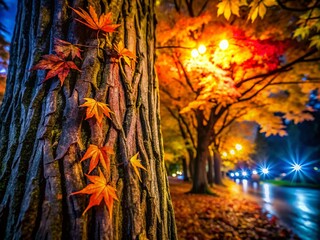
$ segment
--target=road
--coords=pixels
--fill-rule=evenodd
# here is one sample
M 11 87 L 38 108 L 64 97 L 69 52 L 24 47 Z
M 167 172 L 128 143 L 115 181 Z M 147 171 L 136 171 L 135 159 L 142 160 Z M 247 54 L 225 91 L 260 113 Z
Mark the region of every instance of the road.
M 261 204 L 261 206 L 271 214 L 279 218 L 280 223 L 288 227 L 303 240 L 320 240 L 320 190 L 318 189 L 297 188 L 287 187 L 281 187 L 265 183 L 261 184 L 248 182 L 247 180 L 240 181 L 237 178 L 236 183 L 240 185 L 243 192 L 255 197 L 257 201 Z

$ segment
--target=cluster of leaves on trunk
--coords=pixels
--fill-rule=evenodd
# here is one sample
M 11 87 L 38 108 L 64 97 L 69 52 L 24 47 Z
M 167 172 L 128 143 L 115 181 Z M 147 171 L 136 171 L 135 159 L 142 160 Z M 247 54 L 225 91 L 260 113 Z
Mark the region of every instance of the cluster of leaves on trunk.
M 91 183 L 81 190 L 73 193 L 70 195 L 81 194 L 90 194 L 89 204 L 82 214 L 84 214 L 92 207 L 100 204 L 103 200 L 109 212 L 110 218 L 112 217 L 113 202 L 118 199 L 116 193 L 116 189 L 108 182 L 111 176 L 110 167 L 110 157 L 114 152 L 112 148 L 108 146 L 101 146 L 90 144 L 87 150 L 80 161 L 81 162 L 85 160 L 90 159 L 89 169 L 88 174 L 85 174 Z M 45 78 L 42 83 L 52 78 L 57 76 L 62 86 L 71 69 L 81 72 L 74 61 L 76 57 L 81 60 L 81 50 L 79 47 L 61 39 L 56 39 L 54 48 L 55 54 L 45 55 L 42 58 L 31 70 L 48 70 Z M 101 14 L 99 18 L 93 6 L 89 6 L 89 13 L 80 8 L 78 9 L 70 8 L 83 19 L 75 19 L 90 28 L 97 31 L 97 40 L 101 31 L 105 34 L 115 32 L 116 28 L 121 25 L 112 23 L 111 17 L 112 13 Z M 106 103 L 100 102 L 91 98 L 84 98 L 84 103 L 78 107 L 86 107 L 86 113 L 85 120 L 95 119 L 90 123 L 97 124 L 101 129 L 104 117 L 106 117 L 112 122 L 112 112 Z M 112 57 L 118 58 L 121 67 L 121 58 L 131 67 L 131 61 L 135 61 L 135 56 L 132 52 L 125 48 L 121 41 L 113 47 L 117 55 Z M 141 180 L 139 169 L 146 170 L 138 159 L 138 152 L 129 161 L 140 182 Z M 100 175 L 87 175 L 97 168 Z M 103 166 L 104 172 L 97 166 Z

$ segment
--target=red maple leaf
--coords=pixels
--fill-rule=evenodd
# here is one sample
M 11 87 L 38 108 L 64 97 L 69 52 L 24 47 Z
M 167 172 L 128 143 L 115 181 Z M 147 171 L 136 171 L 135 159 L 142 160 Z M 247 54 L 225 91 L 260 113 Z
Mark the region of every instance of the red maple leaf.
M 62 87 L 63 84 L 65 79 L 69 73 L 71 68 L 80 72 L 80 70 L 75 64 L 73 61 L 69 61 L 65 60 L 62 56 L 58 56 L 54 54 L 49 54 L 51 55 L 46 55 L 42 56 L 42 60 L 41 60 L 30 70 L 40 70 L 38 69 L 45 70 L 49 70 L 45 78 L 42 82 L 42 83 L 51 78 L 57 75 L 60 81 Z
M 54 49 L 56 53 L 60 56 L 64 58 L 67 58 L 70 54 L 71 56 L 72 60 L 73 59 L 77 56 L 79 59 L 83 59 L 81 57 L 81 49 L 74 45 L 69 42 L 59 39 L 55 39 L 55 44 Z
M 73 8 L 71 8 L 74 12 L 80 16 L 84 21 L 77 19 L 75 19 L 88 27 L 95 30 L 102 31 L 106 33 L 110 32 L 114 32 L 116 28 L 117 28 L 121 25 L 119 24 L 112 24 L 112 18 L 111 20 L 112 13 L 110 12 L 105 14 L 101 14 L 99 18 L 94 8 L 90 5 L 89 8 L 89 13 L 84 10 L 80 8 L 77 10 Z
M 98 146 L 91 144 L 84 155 L 80 161 L 81 162 L 89 158 L 91 158 L 89 168 L 89 173 L 96 167 L 99 162 L 99 161 L 109 174 L 110 170 L 110 160 L 108 156 L 108 154 L 113 154 L 114 152 L 112 148 L 106 146 L 99 148 Z
M 92 176 L 85 174 L 86 176 L 92 183 L 87 186 L 83 189 L 79 191 L 71 193 L 71 195 L 80 194 L 91 194 L 88 206 L 87 207 L 83 213 L 83 215 L 92 207 L 100 204 L 103 199 L 108 209 L 110 218 L 112 218 L 113 201 L 118 199 L 116 193 L 116 189 L 107 183 L 106 179 L 100 169 L 99 170 L 99 176 Z

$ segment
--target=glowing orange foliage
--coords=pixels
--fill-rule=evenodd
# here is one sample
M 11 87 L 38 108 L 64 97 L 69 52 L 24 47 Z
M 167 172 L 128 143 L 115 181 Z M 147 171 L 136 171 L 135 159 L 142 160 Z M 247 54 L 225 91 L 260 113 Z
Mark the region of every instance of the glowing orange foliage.
M 99 18 L 95 10 L 92 6 L 89 6 L 89 13 L 88 13 L 84 10 L 80 8 L 77 10 L 73 8 L 71 8 L 74 12 L 80 16 L 84 21 L 78 20 L 80 19 L 75 19 L 93 30 L 102 31 L 106 33 L 110 32 L 114 32 L 116 28 L 117 28 L 121 25 L 119 24 L 112 24 L 112 22 L 111 18 L 112 14 L 111 12 L 104 14 L 102 14 Z
M 110 112 L 111 114 L 111 111 L 107 104 L 100 102 L 97 101 L 91 98 L 84 98 L 85 101 L 87 101 L 83 104 L 79 106 L 82 107 L 87 107 L 86 112 L 86 118 L 84 119 L 88 119 L 94 117 L 95 117 L 98 123 L 101 125 L 103 117 L 103 115 L 104 115 L 111 119 Z
M 94 145 L 91 144 L 87 150 L 85 154 L 80 161 L 81 162 L 89 158 L 91 158 L 89 168 L 89 173 L 96 167 L 99 162 L 99 161 L 106 170 L 108 172 L 110 172 L 110 160 L 108 156 L 108 154 L 113 154 L 114 152 L 112 148 L 106 146 L 99 148 L 98 146 Z
M 89 203 L 87 207 L 83 213 L 83 215 L 92 207 L 100 204 L 103 199 L 108 209 L 110 218 L 112 218 L 113 201 L 118 199 L 116 193 L 116 189 L 107 183 L 106 179 L 100 169 L 99 170 L 99 176 L 92 176 L 85 174 L 87 177 L 92 183 L 87 186 L 83 189 L 79 191 L 73 193 L 70 195 L 81 194 L 91 194 L 90 198 Z

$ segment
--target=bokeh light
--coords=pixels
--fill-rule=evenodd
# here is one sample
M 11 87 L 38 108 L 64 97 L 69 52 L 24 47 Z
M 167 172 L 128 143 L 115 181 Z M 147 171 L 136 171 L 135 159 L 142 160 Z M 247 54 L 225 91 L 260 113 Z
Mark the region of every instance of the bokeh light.
M 228 40 L 224 39 L 225 40 L 220 41 L 219 46 L 221 50 L 225 50 L 229 47 L 229 43 Z

